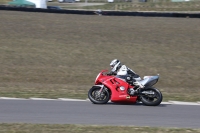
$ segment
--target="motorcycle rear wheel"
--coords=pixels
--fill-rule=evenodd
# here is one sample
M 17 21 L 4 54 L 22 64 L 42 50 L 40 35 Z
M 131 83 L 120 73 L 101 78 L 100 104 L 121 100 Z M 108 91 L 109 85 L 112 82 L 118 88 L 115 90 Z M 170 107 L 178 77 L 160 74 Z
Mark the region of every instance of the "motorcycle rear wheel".
M 101 93 L 99 95 L 99 89 L 100 91 L 101 87 L 95 87 L 97 86 L 93 87 L 88 91 L 88 97 L 92 103 L 97 104 L 106 104 L 110 99 L 110 93 L 107 89 L 103 89 Z
M 157 106 L 161 103 L 163 98 L 162 94 L 158 89 L 152 87 L 145 89 L 141 91 L 141 92 L 145 91 L 150 92 L 155 94 L 144 94 L 140 96 L 142 103 L 147 106 Z

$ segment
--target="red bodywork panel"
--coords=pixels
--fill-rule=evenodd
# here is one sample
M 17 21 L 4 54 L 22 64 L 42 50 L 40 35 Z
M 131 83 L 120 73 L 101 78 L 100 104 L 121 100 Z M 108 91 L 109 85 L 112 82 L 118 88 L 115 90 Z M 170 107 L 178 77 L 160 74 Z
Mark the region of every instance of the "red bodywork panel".
M 111 94 L 111 99 L 109 99 L 113 102 L 120 103 L 135 103 L 138 97 L 136 96 L 131 96 L 127 93 L 128 89 L 133 87 L 134 86 L 130 86 L 127 82 L 122 79 L 118 78 L 114 76 L 109 76 L 102 74 L 107 71 L 105 70 L 104 70 L 100 72 L 96 79 L 95 83 L 96 85 L 101 84 L 105 85 L 109 90 L 110 88 Z M 120 88 L 121 86 L 121 90 Z

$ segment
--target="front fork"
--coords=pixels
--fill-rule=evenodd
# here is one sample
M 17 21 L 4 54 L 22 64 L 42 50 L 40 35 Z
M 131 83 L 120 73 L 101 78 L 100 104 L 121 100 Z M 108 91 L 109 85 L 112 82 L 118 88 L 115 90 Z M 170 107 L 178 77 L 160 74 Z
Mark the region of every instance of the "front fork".
M 98 92 L 98 97 L 101 97 L 102 91 L 103 93 L 104 85 L 94 85 L 100 87 L 101 87 L 99 91 Z
M 100 88 L 99 93 L 101 93 L 104 87 L 104 85 L 102 85 L 101 90 Z

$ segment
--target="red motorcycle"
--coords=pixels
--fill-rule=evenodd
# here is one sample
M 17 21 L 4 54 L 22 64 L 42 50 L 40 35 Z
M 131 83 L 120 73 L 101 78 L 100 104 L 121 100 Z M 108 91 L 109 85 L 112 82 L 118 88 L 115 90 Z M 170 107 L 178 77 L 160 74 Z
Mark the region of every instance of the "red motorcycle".
M 163 97 L 162 98 L 162 93 L 157 89 L 152 86 L 157 83 L 159 78 L 159 75 L 153 76 L 144 76 L 143 80 L 137 81 L 140 82 L 143 86 L 144 84 L 144 88 L 141 88 L 132 84 L 130 84 L 124 79 L 115 76 L 111 76 L 106 74 L 107 70 L 102 70 L 97 76 L 95 81 L 95 85 L 90 89 L 88 93 L 88 97 L 92 103 L 97 104 L 105 104 L 110 100 L 111 102 L 118 103 L 134 103 L 141 102 L 145 105 L 150 106 L 155 106 L 159 105 L 162 101 Z M 133 94 L 130 92 L 130 88 L 133 88 L 135 93 Z

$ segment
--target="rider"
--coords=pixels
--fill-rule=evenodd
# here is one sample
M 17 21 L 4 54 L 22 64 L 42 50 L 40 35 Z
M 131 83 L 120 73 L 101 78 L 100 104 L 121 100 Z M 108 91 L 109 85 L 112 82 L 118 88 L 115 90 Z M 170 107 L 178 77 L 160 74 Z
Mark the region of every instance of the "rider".
M 116 75 L 116 77 L 124 79 L 130 84 L 132 84 L 141 88 L 145 88 L 144 87 L 140 82 L 137 81 L 141 80 L 140 76 L 137 74 L 132 70 L 126 66 L 121 64 L 121 62 L 117 59 L 113 59 L 115 60 L 112 60 L 110 64 L 111 70 L 108 74 L 109 75 Z M 135 91 L 133 88 L 128 89 L 130 90 L 130 94 L 133 95 L 134 95 Z

